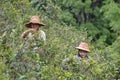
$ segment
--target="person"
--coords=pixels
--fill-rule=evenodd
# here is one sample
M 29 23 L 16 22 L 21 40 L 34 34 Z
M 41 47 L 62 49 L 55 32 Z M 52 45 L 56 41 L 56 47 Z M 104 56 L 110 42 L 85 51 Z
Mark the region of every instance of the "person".
M 78 45 L 80 46 L 74 47 L 78 50 L 78 54 L 77 54 L 72 57 L 64 59 L 62 63 L 62 66 L 64 70 L 72 70 L 75 66 L 80 67 L 81 66 L 81 69 L 83 72 L 82 68 L 83 70 L 83 66 L 86 66 L 84 65 L 89 64 L 90 60 L 88 56 L 88 53 L 90 53 L 90 50 L 87 43 L 86 42 L 82 42 Z M 71 65 L 72 65 L 72 66 L 71 67 Z M 80 69 L 80 68 L 79 68 L 79 69 Z
M 30 75 L 29 75 L 24 78 L 24 77 L 21 79 L 26 79 L 29 80 L 30 78 L 33 79 L 38 80 L 40 79 L 40 75 L 36 75 L 36 73 L 40 71 L 41 68 L 40 67 L 42 66 L 42 62 L 40 57 L 42 57 L 40 53 L 44 53 L 46 45 L 46 35 L 44 31 L 42 30 L 41 29 L 42 26 L 44 26 L 46 25 L 42 23 L 38 16 L 32 16 L 29 22 L 25 23 L 25 27 L 29 28 L 28 29 L 24 31 L 20 37 L 21 37 L 20 42 L 20 44 L 18 44 L 17 52 L 14 53 L 14 60 L 8 63 L 7 65 L 9 66 L 10 64 L 14 64 L 12 65 L 8 68 L 12 71 L 8 71 L 8 72 L 12 78 L 13 80 L 20 79 L 20 76 L 15 73 L 14 72 L 14 71 L 18 73 L 19 74 L 23 75 L 24 74 L 30 74 Z M 31 72 L 33 74 L 31 75 Z
M 89 59 L 88 55 L 87 55 L 90 51 L 88 47 L 88 44 L 84 42 L 81 42 L 78 47 L 75 48 L 78 49 L 78 55 L 76 55 L 75 54 L 74 59 L 78 59 L 80 61 L 82 59 L 88 61 L 86 62 L 90 62 Z
M 96 61 L 97 60 L 93 60 L 90 56 L 88 58 L 88 54 L 91 52 L 89 48 L 88 43 L 84 42 L 82 42 L 78 45 L 80 46 L 75 47 L 78 51 L 78 53 L 76 55 L 72 54 L 68 55 L 70 56 L 68 57 L 62 61 L 62 68 L 64 72 L 68 72 L 72 73 L 71 72 L 75 74 L 73 75 L 78 75 L 76 76 L 80 77 L 85 80 L 95 80 L 99 79 L 99 74 L 103 73 L 102 72 L 102 69 L 101 71 L 100 67 Z M 69 80 L 71 80 L 71 77 L 69 76 L 66 78 Z M 72 78 L 73 80 L 73 77 Z
M 30 48 L 30 45 L 32 47 L 35 52 L 39 52 L 43 50 L 42 49 L 41 47 L 44 45 L 46 45 L 46 35 L 44 31 L 42 30 L 40 30 L 38 29 L 42 27 L 40 26 L 44 26 L 46 25 L 42 23 L 38 16 L 32 16 L 29 22 L 25 23 L 25 27 L 26 27 L 29 29 L 25 31 L 22 33 L 22 39 L 26 40 L 27 44 L 26 42 L 26 47 L 29 48 Z

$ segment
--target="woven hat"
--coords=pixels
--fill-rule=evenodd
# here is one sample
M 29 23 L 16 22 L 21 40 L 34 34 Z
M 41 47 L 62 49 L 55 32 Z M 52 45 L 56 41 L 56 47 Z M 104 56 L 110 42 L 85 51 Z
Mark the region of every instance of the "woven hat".
M 31 28 L 31 24 L 37 24 L 41 26 L 42 26 L 46 25 L 42 23 L 38 16 L 32 16 L 32 17 L 29 22 L 28 21 L 25 25 L 26 27 Z
M 89 47 L 88 49 L 88 44 L 84 42 L 81 42 L 78 47 L 75 48 L 78 49 L 85 51 L 90 52 Z

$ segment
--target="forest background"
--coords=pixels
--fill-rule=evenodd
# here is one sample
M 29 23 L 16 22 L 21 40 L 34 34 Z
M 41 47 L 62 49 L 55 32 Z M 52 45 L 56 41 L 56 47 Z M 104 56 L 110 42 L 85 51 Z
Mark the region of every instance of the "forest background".
M 1 0 L 0 3 L 0 80 L 91 80 L 95 79 L 100 80 L 119 80 L 120 78 L 120 0 L 8 0 Z M 44 30 L 47 36 L 47 44 L 45 47 L 45 51 L 41 54 L 39 54 L 40 56 L 32 54 L 21 56 L 19 51 L 23 48 L 21 37 L 22 32 L 26 30 L 24 26 L 25 23 L 29 21 L 29 19 L 34 15 L 38 15 L 45 25 L 46 23 L 45 27 L 42 27 L 42 30 Z M 62 69 L 62 60 L 69 56 L 74 56 L 77 52 L 78 51 L 74 48 L 82 41 L 88 43 L 91 51 L 89 55 L 92 59 L 90 67 L 86 70 L 92 74 L 88 77 L 80 72 L 70 71 L 66 71 Z M 36 68 L 37 70 L 32 69 L 27 72 L 25 67 L 26 63 L 28 63 L 27 66 L 31 66 L 32 68 Z M 17 62 L 16 55 L 19 55 L 19 58 L 21 58 L 21 62 Z M 26 60 L 26 58 L 28 62 L 25 62 Z M 37 65 L 33 64 L 36 63 Z M 79 67 L 75 68 L 78 69 Z M 20 68 L 17 67 L 20 66 Z M 21 72 L 24 71 L 26 72 Z

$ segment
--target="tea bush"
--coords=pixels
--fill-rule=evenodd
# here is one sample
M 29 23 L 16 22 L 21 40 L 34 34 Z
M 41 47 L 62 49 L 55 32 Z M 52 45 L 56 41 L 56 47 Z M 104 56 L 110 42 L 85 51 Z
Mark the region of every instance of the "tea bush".
M 0 35 L 0 80 L 115 80 L 120 79 L 120 64 L 119 66 L 120 60 L 120 56 L 119 45 L 120 41 L 119 40 L 119 36 L 113 44 L 109 46 L 105 46 L 103 40 L 97 41 L 99 42 L 95 44 L 91 41 L 91 37 L 88 37 L 89 34 L 86 28 L 85 30 L 81 29 L 85 26 L 81 25 L 83 26 L 79 29 L 77 29 L 71 25 L 67 25 L 61 21 L 61 22 L 52 19 L 46 15 L 41 12 L 37 11 L 31 7 L 31 5 L 28 0 L 10 0 L 8 1 L 4 0 L 0 2 Z M 40 29 L 44 30 L 47 36 L 47 45 L 43 46 L 43 52 L 39 53 L 37 53 L 33 52 L 31 48 L 24 51 L 24 42 L 21 38 L 21 35 L 24 30 L 26 30 L 26 29 L 23 24 L 30 20 L 30 17 L 34 15 L 38 15 L 42 21 L 47 25 L 45 26 Z M 70 71 L 62 69 L 62 62 L 65 58 L 69 57 L 73 57 L 76 53 L 77 55 L 77 51 L 75 48 L 81 41 L 84 41 L 88 43 L 91 51 L 88 55 L 90 58 L 90 65 L 82 65 L 83 69 L 79 66 L 73 64 L 75 63 L 70 64 L 71 71 L 70 69 Z

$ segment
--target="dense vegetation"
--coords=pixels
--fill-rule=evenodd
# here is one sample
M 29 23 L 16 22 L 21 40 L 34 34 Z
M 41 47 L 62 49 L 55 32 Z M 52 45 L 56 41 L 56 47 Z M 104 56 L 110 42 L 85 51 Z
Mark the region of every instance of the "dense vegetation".
M 95 80 L 93 79 L 100 80 L 120 80 L 120 45 L 120 31 L 119 33 L 120 27 L 120 0 L 64 0 L 8 0 L 2 0 L 0 3 L 0 59 L 0 80 Z M 27 55 L 20 52 L 23 48 L 23 42 L 21 39 L 21 34 L 25 29 L 24 24 L 29 21 L 30 17 L 34 15 L 38 15 L 42 21 L 47 25 L 41 29 L 46 32 L 47 38 L 47 44 L 44 48 L 43 52 L 39 54 L 36 54 L 30 51 Z M 76 71 L 67 71 L 62 69 L 62 60 L 69 56 L 70 57 L 76 54 L 77 50 L 74 48 L 82 41 L 88 42 L 91 52 L 89 55 L 91 59 L 90 66 L 86 68 L 86 72 L 88 72 L 92 75 L 86 76 L 85 74 L 81 74 L 81 71 L 77 72 L 76 70 L 79 70 L 79 66 L 70 66 L 75 67 Z

